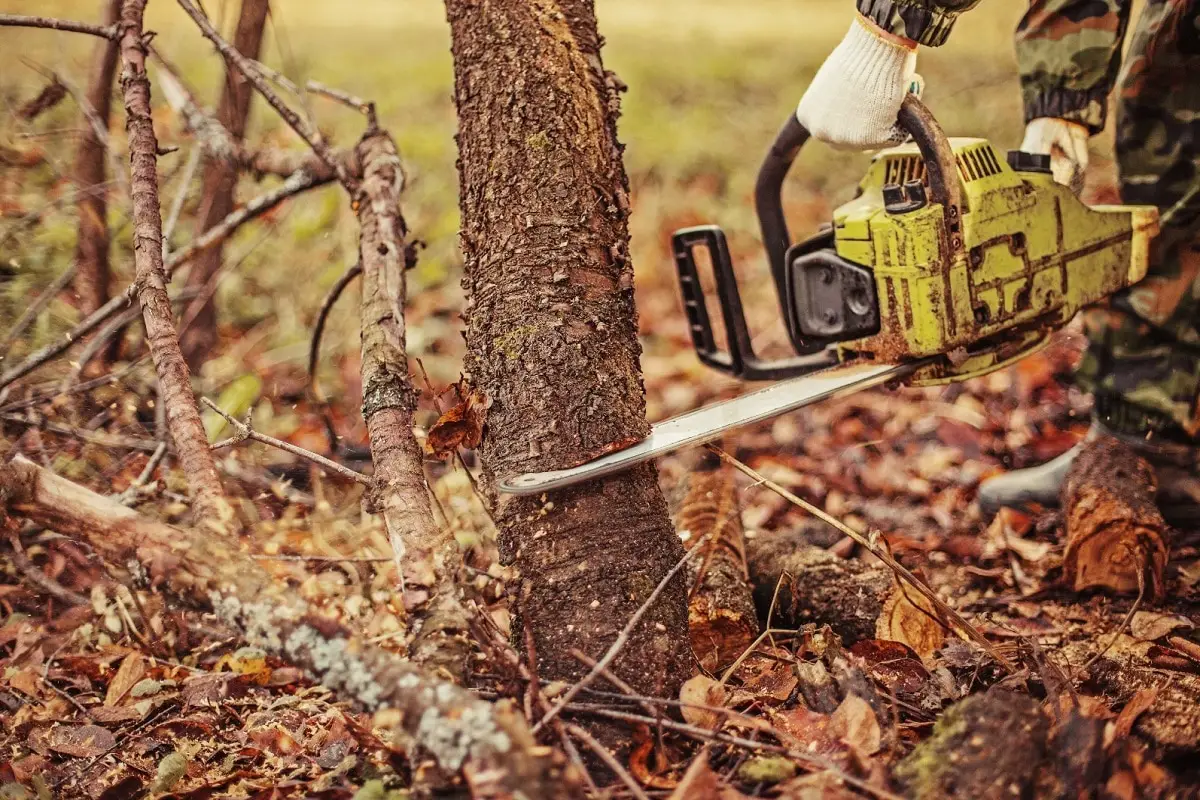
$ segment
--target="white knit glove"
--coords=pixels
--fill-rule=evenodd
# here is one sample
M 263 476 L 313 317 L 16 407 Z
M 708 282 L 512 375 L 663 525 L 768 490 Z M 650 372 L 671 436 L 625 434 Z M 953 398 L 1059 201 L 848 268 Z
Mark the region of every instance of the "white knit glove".
M 915 74 L 917 44 L 884 31 L 861 15 L 857 15 L 846 36 L 823 63 L 798 105 L 796 115 L 798 120 L 814 137 L 837 147 L 849 149 L 873 149 L 901 142 L 907 137 L 897 126 L 897 117 L 905 95 L 921 80 Z
M 1021 147 L 1023 151 L 1051 155 L 1051 172 L 1056 182 L 1070 187 L 1077 195 L 1082 188 L 1084 175 L 1089 162 L 1088 142 L 1089 132 L 1087 127 L 1078 123 L 1058 118 L 1042 117 L 1034 119 L 1028 123 Z

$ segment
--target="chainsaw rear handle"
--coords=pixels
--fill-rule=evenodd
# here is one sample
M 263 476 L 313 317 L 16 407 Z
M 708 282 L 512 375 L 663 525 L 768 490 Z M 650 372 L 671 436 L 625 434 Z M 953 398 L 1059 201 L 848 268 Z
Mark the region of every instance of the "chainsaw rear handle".
M 755 189 L 755 202 L 763 239 L 784 318 L 795 349 L 800 354 L 813 353 L 825 348 L 825 342 L 806 342 L 794 317 L 794 307 L 787 301 L 787 254 L 792 244 L 782 204 L 782 188 L 786 177 L 801 149 L 810 137 L 810 133 L 793 114 L 786 121 L 760 166 Z M 908 94 L 902 103 L 898 118 L 899 125 L 916 143 L 925 162 L 931 202 L 942 205 L 946 218 L 947 237 L 953 251 L 961 248 L 961 220 L 962 190 L 958 179 L 955 158 L 946 135 L 929 110 L 914 94 Z

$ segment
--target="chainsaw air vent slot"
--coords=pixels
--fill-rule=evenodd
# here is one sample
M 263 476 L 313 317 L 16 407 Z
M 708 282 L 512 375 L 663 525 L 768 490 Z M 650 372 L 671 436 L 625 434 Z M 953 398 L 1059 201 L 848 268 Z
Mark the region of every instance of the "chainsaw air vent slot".
M 907 155 L 889 158 L 886 165 L 884 185 L 892 184 L 900 186 L 913 181 L 919 181 L 927 184 L 926 170 L 923 159 L 918 155 Z
M 987 143 L 971 148 L 962 150 L 956 157 L 959 173 L 965 182 L 970 182 L 1001 173 L 1001 167 L 991 147 Z

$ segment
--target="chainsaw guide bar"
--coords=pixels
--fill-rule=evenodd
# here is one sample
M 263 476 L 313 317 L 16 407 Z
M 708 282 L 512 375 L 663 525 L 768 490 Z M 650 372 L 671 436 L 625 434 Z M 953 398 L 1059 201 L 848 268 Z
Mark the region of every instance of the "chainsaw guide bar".
M 573 468 L 519 475 L 499 484 L 500 492 L 517 495 L 531 495 L 610 475 L 687 446 L 702 444 L 719 438 L 724 433 L 826 400 L 844 396 L 893 381 L 899 381 L 939 359 L 930 358 L 900 365 L 852 364 L 776 383 L 754 392 L 698 409 L 654 425 L 648 437 L 629 447 Z

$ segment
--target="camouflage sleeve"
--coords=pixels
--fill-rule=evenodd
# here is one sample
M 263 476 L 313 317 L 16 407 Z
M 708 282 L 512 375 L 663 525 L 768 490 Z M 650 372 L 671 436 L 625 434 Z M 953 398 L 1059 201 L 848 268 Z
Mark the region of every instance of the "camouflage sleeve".
M 1056 117 L 1085 124 L 1094 135 L 1104 128 L 1107 114 L 1107 98 L 1120 66 L 1122 45 L 1134 0 L 1033 0 L 1016 32 L 1016 52 L 1021 81 L 1026 121 L 1040 117 Z
M 977 5 L 981 0 L 857 0 L 858 11 L 885 30 L 927 46 L 939 46 L 945 42 L 958 15 Z

